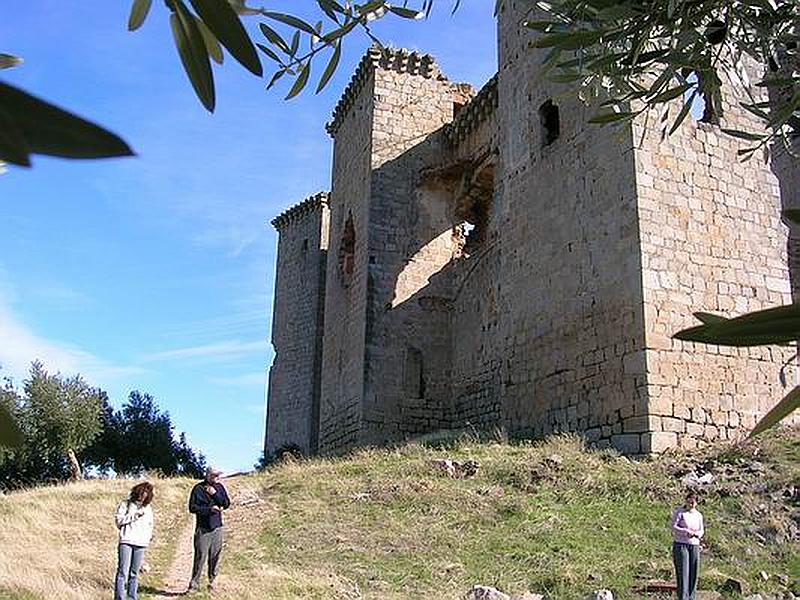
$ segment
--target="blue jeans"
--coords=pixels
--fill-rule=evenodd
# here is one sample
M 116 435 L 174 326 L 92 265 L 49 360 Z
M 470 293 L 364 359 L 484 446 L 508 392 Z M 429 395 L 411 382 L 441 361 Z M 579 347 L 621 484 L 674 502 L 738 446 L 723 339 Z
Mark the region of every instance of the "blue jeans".
M 677 581 L 677 596 L 678 600 L 695 600 L 696 598 L 699 570 L 699 557 L 700 546 L 696 545 L 674 542 L 672 551 Z
M 144 558 L 145 547 L 135 546 L 128 544 L 120 543 L 118 547 L 118 565 L 115 582 L 115 593 L 114 600 L 137 600 L 138 578 L 138 574 Z M 127 579 L 127 597 L 125 594 L 125 587 Z

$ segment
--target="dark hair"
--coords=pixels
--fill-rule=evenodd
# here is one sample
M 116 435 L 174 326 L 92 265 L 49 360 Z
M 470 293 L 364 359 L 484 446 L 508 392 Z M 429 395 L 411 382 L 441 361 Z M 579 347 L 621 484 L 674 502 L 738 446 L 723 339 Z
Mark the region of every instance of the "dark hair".
M 142 506 L 146 506 L 150 504 L 153 498 L 154 493 L 154 489 L 152 484 L 148 482 L 143 482 L 134 486 L 131 490 L 130 497 L 130 501 L 138 503 Z
M 688 491 L 685 496 L 685 500 L 693 499 L 696 503 L 698 500 L 698 496 L 696 492 L 692 491 Z

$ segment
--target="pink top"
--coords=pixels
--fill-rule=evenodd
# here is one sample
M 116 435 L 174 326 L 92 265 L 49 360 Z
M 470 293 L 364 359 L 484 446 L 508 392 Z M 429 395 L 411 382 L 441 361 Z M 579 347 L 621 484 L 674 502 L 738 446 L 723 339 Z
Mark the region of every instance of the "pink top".
M 682 507 L 673 510 L 672 521 L 672 535 L 675 542 L 693 545 L 700 545 L 700 540 L 704 534 L 704 524 L 702 514 L 696 509 L 687 510 Z

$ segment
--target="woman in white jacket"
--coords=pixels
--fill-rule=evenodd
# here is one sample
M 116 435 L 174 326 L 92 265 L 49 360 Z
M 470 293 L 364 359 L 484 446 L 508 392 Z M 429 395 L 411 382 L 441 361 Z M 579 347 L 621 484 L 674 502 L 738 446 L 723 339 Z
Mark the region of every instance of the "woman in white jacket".
M 152 508 L 150 504 L 153 498 L 153 485 L 148 482 L 143 482 L 134 486 L 131 490 L 130 497 L 120 503 L 116 511 L 116 525 L 119 531 L 118 560 L 118 565 L 115 582 L 115 600 L 137 600 L 138 576 L 144 557 L 145 549 L 151 541 L 154 521 Z M 127 596 L 124 594 L 127 580 Z

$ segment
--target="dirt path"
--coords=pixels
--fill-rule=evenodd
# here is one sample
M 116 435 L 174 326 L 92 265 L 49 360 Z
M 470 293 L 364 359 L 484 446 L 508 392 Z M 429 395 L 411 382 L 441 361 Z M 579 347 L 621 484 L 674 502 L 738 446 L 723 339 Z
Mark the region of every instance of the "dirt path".
M 170 598 L 183 595 L 187 590 L 192 568 L 194 521 L 194 517 L 186 519 L 185 523 L 181 529 L 180 534 L 173 558 L 167 571 L 163 584 L 157 591 L 153 591 L 150 598 L 157 599 Z
M 192 569 L 193 551 L 193 539 L 195 523 L 194 515 L 189 517 L 181 530 L 180 537 L 176 546 L 175 554 L 165 576 L 163 586 L 150 597 L 156 599 L 172 598 L 183 595 L 188 587 Z M 222 480 L 227 489 L 229 496 L 233 499 L 237 492 L 235 477 Z

